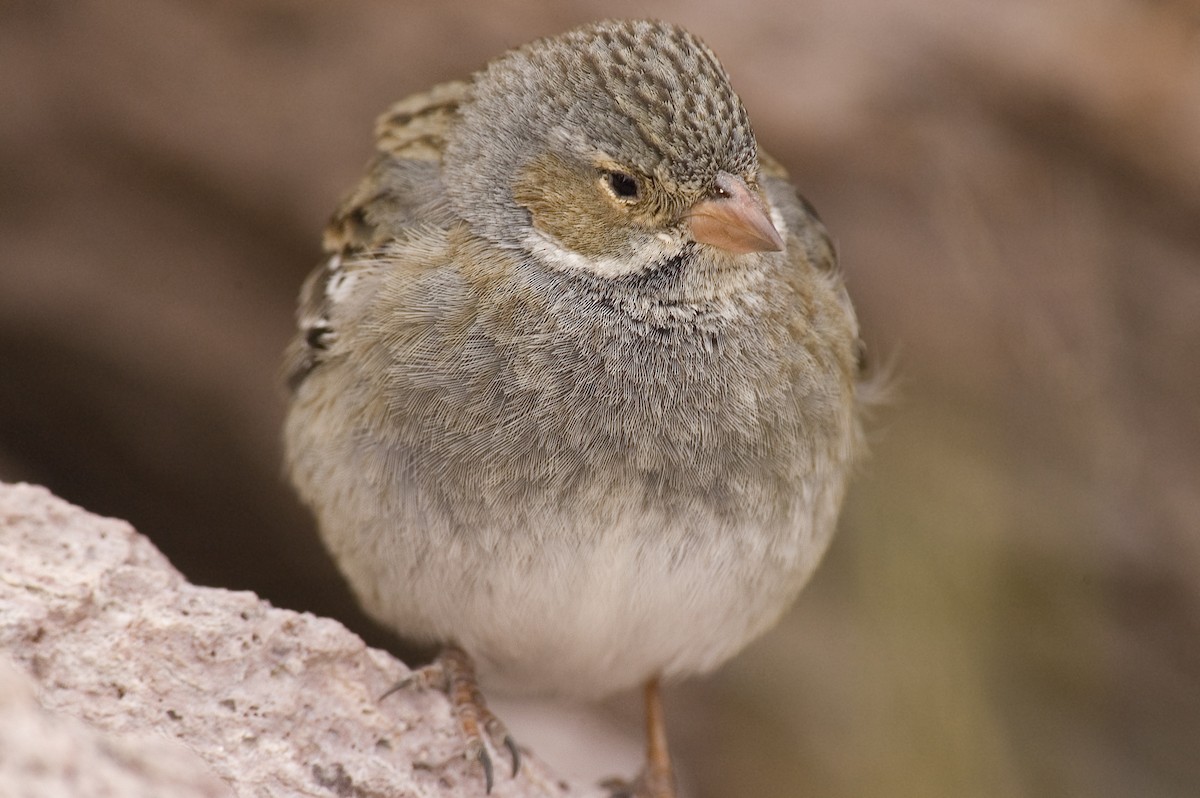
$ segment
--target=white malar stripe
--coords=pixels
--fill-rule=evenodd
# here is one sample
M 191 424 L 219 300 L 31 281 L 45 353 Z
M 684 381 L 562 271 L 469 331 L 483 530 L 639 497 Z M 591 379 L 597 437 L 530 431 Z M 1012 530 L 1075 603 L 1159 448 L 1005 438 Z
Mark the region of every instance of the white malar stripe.
M 661 263 L 678 255 L 681 249 L 681 242 L 664 232 L 655 236 L 656 245 L 647 247 L 640 253 L 638 258 L 588 257 L 563 246 L 549 235 L 537 230 L 531 230 L 524 239 L 524 243 L 530 253 L 545 264 L 559 271 L 578 271 L 591 273 L 603 278 L 616 278 L 640 272 L 657 263 Z

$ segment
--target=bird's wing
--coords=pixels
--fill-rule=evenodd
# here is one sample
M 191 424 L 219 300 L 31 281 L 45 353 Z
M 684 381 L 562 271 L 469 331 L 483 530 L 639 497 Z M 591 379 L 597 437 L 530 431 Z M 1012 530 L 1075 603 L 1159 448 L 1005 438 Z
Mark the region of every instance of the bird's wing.
M 774 207 L 781 213 L 788 228 L 799 241 L 800 247 L 792 253 L 792 258 L 804 257 L 820 271 L 831 275 L 838 281 L 841 301 L 851 317 L 855 315 L 848 295 L 842 283 L 836 246 L 814 206 L 798 191 L 785 168 L 778 160 L 759 149 L 760 179 Z M 857 379 L 861 384 L 870 380 L 865 344 L 860 337 L 855 341 Z
M 302 288 L 296 316 L 298 329 L 285 357 L 285 380 L 293 391 L 326 356 L 337 338 L 337 320 L 344 310 L 370 290 L 386 260 L 377 257 L 388 246 L 447 227 L 454 222 L 441 181 L 441 159 L 447 134 L 457 120 L 458 108 L 470 89 L 466 82 L 448 82 L 396 103 L 378 119 L 376 127 L 376 152 L 362 181 L 344 198 L 324 232 L 323 245 L 328 257 L 309 274 Z

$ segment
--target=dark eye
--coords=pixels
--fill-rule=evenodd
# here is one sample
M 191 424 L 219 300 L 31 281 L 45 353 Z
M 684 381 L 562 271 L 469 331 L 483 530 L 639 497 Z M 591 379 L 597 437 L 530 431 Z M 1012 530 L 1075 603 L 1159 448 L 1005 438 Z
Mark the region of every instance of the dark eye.
M 633 176 L 622 172 L 611 171 L 606 174 L 609 185 L 615 196 L 622 199 L 636 199 L 639 194 L 639 187 L 637 181 Z

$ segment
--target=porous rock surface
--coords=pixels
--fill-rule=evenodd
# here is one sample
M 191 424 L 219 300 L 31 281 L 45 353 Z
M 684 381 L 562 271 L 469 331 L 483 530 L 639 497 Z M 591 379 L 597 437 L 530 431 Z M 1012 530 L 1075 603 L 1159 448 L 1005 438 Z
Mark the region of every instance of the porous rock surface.
M 114 796 L 328 796 L 363 798 L 485 795 L 480 767 L 462 758 L 463 744 L 442 694 L 405 690 L 381 702 L 378 697 L 408 671 L 387 653 L 372 649 L 335 621 L 275 608 L 253 594 L 190 585 L 148 541 L 125 522 L 94 516 L 33 485 L 0 485 L 0 795 L 18 798 Z M 508 778 L 507 760 L 499 756 L 494 796 L 596 796 L 598 791 L 573 788 L 557 779 L 531 754 L 517 779 Z

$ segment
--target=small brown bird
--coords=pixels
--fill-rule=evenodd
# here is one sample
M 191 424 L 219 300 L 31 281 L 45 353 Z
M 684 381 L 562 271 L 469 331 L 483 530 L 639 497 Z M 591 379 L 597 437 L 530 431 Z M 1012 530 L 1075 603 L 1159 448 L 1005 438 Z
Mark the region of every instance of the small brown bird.
M 828 545 L 860 440 L 858 327 L 824 227 L 776 162 L 758 150 L 745 110 L 713 52 L 676 25 L 652 21 L 607 21 L 529 44 L 495 59 L 469 81 L 443 84 L 397 104 L 378 122 L 378 154 L 325 233 L 328 258 L 305 282 L 287 368 L 292 394 L 286 429 L 287 464 L 296 489 L 316 515 L 324 539 L 367 612 L 405 637 L 443 644 L 444 653 L 410 680 L 449 691 L 472 756 L 480 758 L 491 788 L 490 744 L 508 746 L 517 772 L 517 748 L 481 700 L 473 669 L 489 689 L 595 697 L 644 684 L 649 728 L 648 765 L 632 788 L 643 797 L 675 794 L 658 697 L 659 680 L 712 671 L 773 624 L 801 590 Z

